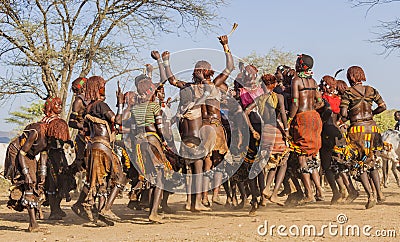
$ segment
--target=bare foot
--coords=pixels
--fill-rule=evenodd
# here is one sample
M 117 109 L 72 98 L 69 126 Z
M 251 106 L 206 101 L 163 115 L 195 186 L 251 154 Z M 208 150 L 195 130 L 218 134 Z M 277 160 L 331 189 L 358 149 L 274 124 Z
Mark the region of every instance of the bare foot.
M 249 212 L 249 216 L 256 216 L 257 204 L 256 206 L 257 202 L 256 202 L 252 204 L 251 209 Z
M 207 197 L 204 197 L 202 200 L 202 204 L 207 207 L 210 207 L 211 205 Z
M 377 199 L 377 204 L 381 204 L 384 203 L 385 199 L 386 201 L 386 197 L 384 196 L 381 197 Z
M 369 209 L 375 206 L 376 204 L 375 198 L 369 198 L 367 204 L 365 206 L 366 209 Z
M 100 215 L 106 218 L 107 219 L 114 221 L 119 221 L 121 220 L 120 217 L 119 217 L 114 213 L 110 210 L 108 210 L 102 209 L 104 210 L 100 211 L 99 215 Z
M 236 196 L 235 195 L 232 199 L 232 206 L 234 207 L 238 206 L 238 201 Z
M 342 197 L 341 193 L 335 193 L 337 194 L 333 194 L 331 201 L 330 205 L 331 203 L 331 205 L 335 205 L 341 202 L 339 201 L 342 201 Z
M 315 203 L 316 201 L 314 197 L 312 196 L 307 196 L 303 198 L 301 202 L 305 203 L 303 204 L 311 203 Z
M 269 201 L 276 204 L 280 206 L 284 206 L 284 203 L 283 203 L 279 201 L 277 196 L 271 196 L 269 199 Z
M 150 214 L 149 217 L 149 221 L 154 222 L 152 223 L 156 223 L 163 224 L 164 223 L 161 216 L 160 216 L 156 214 Z
M 259 205 L 265 207 L 267 203 L 268 197 L 267 199 L 265 195 L 263 195 L 261 196 L 261 200 L 259 204 Z
M 354 201 L 359 195 L 360 194 L 356 191 L 351 193 L 350 193 L 346 200 L 346 203 L 350 203 Z
M 39 226 L 36 222 L 36 224 L 30 224 L 28 228 L 28 232 L 39 232 Z
M 226 201 L 225 202 L 225 207 L 232 207 L 232 198 L 231 197 L 227 197 Z
M 223 205 L 222 198 L 221 200 L 220 196 L 216 195 L 218 196 L 213 196 L 212 199 L 213 205 L 214 203 L 219 205 Z
M 197 211 L 209 211 L 212 209 L 210 208 L 205 206 L 201 203 L 196 203 L 198 204 L 195 204 L 194 210 Z
M 315 200 L 318 201 L 325 201 L 325 198 L 321 195 L 319 196 L 315 196 Z
M 269 188 L 265 187 L 263 191 L 262 190 L 262 194 L 267 198 L 265 199 L 269 199 L 272 195 L 272 194 Z
M 190 202 L 186 202 L 185 207 L 184 205 L 185 209 L 185 210 L 190 211 L 191 211 L 191 203 Z

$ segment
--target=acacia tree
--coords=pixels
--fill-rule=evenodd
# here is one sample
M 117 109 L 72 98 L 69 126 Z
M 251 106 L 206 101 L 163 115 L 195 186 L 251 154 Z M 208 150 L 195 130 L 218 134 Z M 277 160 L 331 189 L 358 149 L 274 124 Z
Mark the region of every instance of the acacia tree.
M 380 44 L 385 48 L 387 54 L 393 53 L 391 52 L 400 50 L 400 18 L 396 18 L 395 20 L 389 21 L 382 21 L 377 27 L 378 29 L 377 38 L 371 41 Z M 399 4 L 400 0 L 350 0 L 354 5 L 355 7 L 368 6 L 368 12 L 372 8 L 378 5 L 397 2 Z
M 290 52 L 286 52 L 275 48 L 271 48 L 268 53 L 264 55 L 259 55 L 255 52 L 253 52 L 249 55 L 241 59 L 246 63 L 254 65 L 259 71 L 259 73 L 275 73 L 276 69 L 279 65 L 284 65 L 291 66 L 295 63 L 296 57 L 295 53 Z
M 49 95 L 60 97 L 65 105 L 68 94 L 68 86 L 73 79 L 79 76 L 86 76 L 93 71 L 109 80 L 134 70 L 135 58 L 138 49 L 147 47 L 156 33 L 165 32 L 185 31 L 190 34 L 200 28 L 206 32 L 212 29 L 217 16 L 216 10 L 225 4 L 225 0 L 66 0 L 1 0 L 0 5 L 0 63 L 4 73 L 0 79 L 0 100 L 4 100 L 15 94 L 32 94 L 44 100 Z
M 37 101 L 39 102 L 35 102 L 31 103 L 31 105 L 27 107 L 23 106 L 19 107 L 20 110 L 10 112 L 10 117 L 4 119 L 6 123 L 10 123 L 18 125 L 15 129 L 16 131 L 20 131 L 30 123 L 39 121 L 43 115 L 43 110 L 44 102 L 42 101 Z

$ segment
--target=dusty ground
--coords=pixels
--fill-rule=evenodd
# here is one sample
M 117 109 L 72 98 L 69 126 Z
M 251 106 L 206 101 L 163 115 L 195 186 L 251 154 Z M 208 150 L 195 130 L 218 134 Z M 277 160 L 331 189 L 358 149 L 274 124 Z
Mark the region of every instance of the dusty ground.
M 340 240 L 351 241 L 398 241 L 400 237 L 399 211 L 400 199 L 400 189 L 392 183 L 384 191 L 388 199 L 383 205 L 379 205 L 369 210 L 364 209 L 366 198 L 364 193 L 351 204 L 334 206 L 330 206 L 328 201 L 293 208 L 281 207 L 270 203 L 259 210 L 256 217 L 248 217 L 249 205 L 238 211 L 219 206 L 214 207 L 212 212 L 193 213 L 183 210 L 184 195 L 172 195 L 170 201 L 171 207 L 177 210 L 176 214 L 171 215 L 165 214 L 165 224 L 154 225 L 147 222 L 145 212 L 132 210 L 126 207 L 128 201 L 126 197 L 117 200 L 113 210 L 123 219 L 123 223 L 117 223 L 114 227 L 98 228 L 76 216 L 70 209 L 73 202 L 68 203 L 62 202 L 62 208 L 68 215 L 63 221 L 57 222 L 46 220 L 39 222 L 43 231 L 36 233 L 27 233 L 28 217 L 26 212 L 19 213 L 6 208 L 7 194 L 2 190 L 0 198 L 0 241 L 270 241 L 336 241 Z M 339 226 L 337 219 L 338 214 L 346 214 L 348 221 L 342 225 L 358 225 L 362 231 L 363 226 L 369 225 L 373 228 L 367 232 L 373 235 L 378 230 L 394 230 L 396 238 L 390 237 L 367 237 L 360 231 L 360 237 L 354 236 L 331 236 L 326 228 L 324 236 L 300 236 L 296 238 L 279 236 L 275 227 L 272 236 L 268 234 L 264 236 L 259 235 L 257 231 L 258 227 L 268 220 L 268 227 L 273 226 L 285 225 L 287 229 L 283 232 L 289 233 L 288 228 L 293 225 L 300 227 L 306 224 L 316 226 L 318 234 L 323 225 Z M 45 207 L 45 216 L 49 216 L 49 209 Z M 330 192 L 326 192 L 327 201 L 331 196 Z

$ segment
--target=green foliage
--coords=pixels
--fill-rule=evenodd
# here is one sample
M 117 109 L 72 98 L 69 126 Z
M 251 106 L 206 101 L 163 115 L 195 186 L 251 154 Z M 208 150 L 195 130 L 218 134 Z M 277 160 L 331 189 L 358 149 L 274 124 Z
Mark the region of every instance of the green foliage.
M 5 118 L 5 122 L 10 123 L 17 124 L 18 126 L 15 130 L 20 130 L 30 123 L 39 121 L 43 116 L 43 110 L 44 102 L 42 101 L 38 101 L 40 102 L 35 102 L 31 104 L 31 105 L 27 107 L 21 106 L 18 111 L 14 111 L 9 113 L 11 117 Z
M 275 73 L 277 66 L 282 65 L 293 66 L 295 62 L 296 58 L 296 54 L 295 54 L 291 52 L 287 52 L 273 48 L 269 50 L 269 52 L 265 55 L 259 55 L 255 52 L 253 52 L 249 55 L 241 59 L 245 62 L 245 63 L 255 65 L 258 69 L 260 74 L 267 73 L 271 73 L 271 74 Z
M 396 123 L 396 122 L 394 119 L 394 112 L 397 110 L 392 109 L 391 110 L 387 110 L 383 112 L 380 114 L 374 116 L 374 119 L 381 131 L 382 132 L 384 132 L 389 129 L 393 129 Z

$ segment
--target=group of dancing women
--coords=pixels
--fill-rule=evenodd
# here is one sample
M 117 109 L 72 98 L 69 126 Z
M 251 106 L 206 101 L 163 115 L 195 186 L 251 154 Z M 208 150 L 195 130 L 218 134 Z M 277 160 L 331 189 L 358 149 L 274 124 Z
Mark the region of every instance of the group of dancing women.
M 28 210 L 30 232 L 39 230 L 37 219 L 44 219 L 42 206 L 50 205 L 49 220 L 62 220 L 67 214 L 59 207 L 62 199 L 71 200 L 70 191 L 77 189 L 74 176 L 82 171 L 86 174 L 78 199 L 72 206 L 73 213 L 99 226 L 111 226 L 122 219 L 110 210 L 115 200 L 130 183 L 128 208 L 147 210 L 149 222 L 164 223 L 160 210 L 167 214 L 175 212 L 168 206 L 168 198 L 178 186 L 185 187 L 187 197 L 184 209 L 191 211 L 210 211 L 214 206 L 224 205 L 234 209 L 242 209 L 250 199 L 249 215 L 254 216 L 258 208 L 270 202 L 280 205 L 302 205 L 326 200 L 321 183 L 321 174 L 325 177 L 332 191 L 331 204 L 350 203 L 360 195 L 355 181 L 361 182 L 368 198 L 365 209 L 384 202 L 376 160 L 383 147 L 381 135 L 373 117 L 387 109 L 377 89 L 364 84 L 366 78 L 362 67 L 352 66 L 347 69 L 348 84 L 326 74 L 318 84 L 313 78 L 313 58 L 305 54 L 298 55 L 294 68 L 280 64 L 274 73 L 258 73 L 257 67 L 251 64 L 238 63 L 238 76 L 229 78 L 235 65 L 226 35 L 219 37 L 226 59 L 225 69 L 216 72 L 208 61 L 199 61 L 195 64 L 191 81 L 187 82 L 177 79 L 172 71 L 169 52 L 152 51 L 151 56 L 157 63 L 160 80 L 153 80 L 153 65 L 147 65 L 147 71 L 133 79 L 136 89 L 123 93 L 118 85 L 117 93 L 117 110 L 115 114 L 105 100 L 105 79 L 100 76 L 80 77 L 71 83 L 74 97 L 68 122 L 60 117 L 63 105 L 59 97 L 48 97 L 44 105 L 44 117 L 38 122 L 29 124 L 20 135 L 11 141 L 7 150 L 5 177 L 12 181 L 8 206 L 18 211 Z M 164 89 L 167 84 L 179 91 L 179 103 L 174 114 L 170 98 L 166 98 Z M 67 143 L 75 148 L 76 160 L 69 165 L 63 148 Z M 69 133 L 69 129 L 76 129 L 73 142 Z M 180 133 L 173 132 L 175 125 Z M 226 199 L 222 198 L 222 186 Z M 288 196 L 285 202 L 280 197 Z

